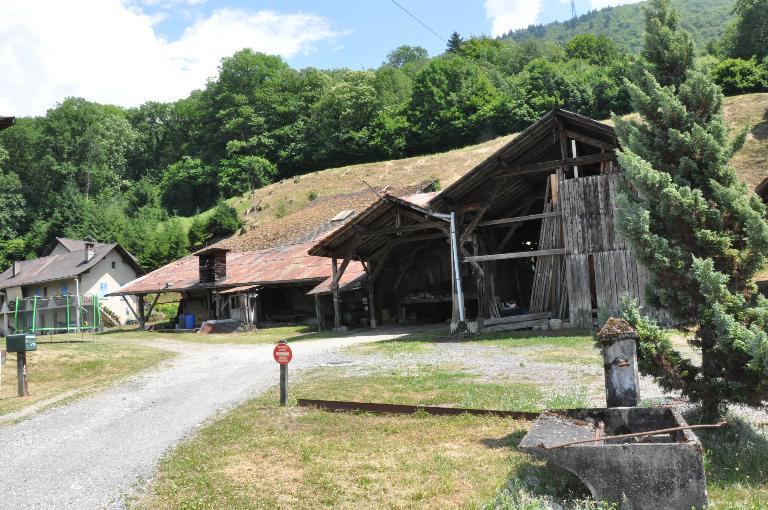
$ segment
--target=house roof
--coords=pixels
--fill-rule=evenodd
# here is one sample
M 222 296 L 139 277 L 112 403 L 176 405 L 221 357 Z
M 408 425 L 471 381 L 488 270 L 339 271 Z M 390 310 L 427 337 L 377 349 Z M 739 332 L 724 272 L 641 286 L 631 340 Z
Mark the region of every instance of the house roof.
M 2 130 L 12 126 L 15 124 L 15 117 L 4 117 L 0 116 L 0 130 Z
M 97 244 L 94 248 L 94 256 L 89 260 L 85 261 L 85 249 L 47 256 L 31 260 L 19 261 L 19 272 L 13 276 L 13 267 L 9 268 L 0 275 L 0 289 L 23 286 L 71 278 L 79 275 L 92 268 L 108 254 L 114 250 L 118 251 L 134 269 L 139 274 L 143 273 L 134 257 L 117 244 Z
M 225 278 L 213 284 L 202 284 L 199 280 L 199 259 L 193 254 L 173 262 L 123 286 L 111 295 L 133 295 L 159 292 L 182 291 L 210 288 L 225 289 L 258 285 L 278 285 L 308 283 L 319 283 L 332 275 L 331 265 L 328 259 L 309 255 L 308 251 L 314 242 L 303 243 L 261 250 L 238 252 L 230 252 L 226 254 L 227 266 Z M 355 270 L 352 263 L 348 270 Z
M 86 243 L 91 241 L 89 241 L 72 239 L 60 237 L 56 237 L 57 243 L 61 245 L 70 252 L 81 251 L 85 250 Z M 96 246 L 106 246 L 106 243 L 91 242 Z

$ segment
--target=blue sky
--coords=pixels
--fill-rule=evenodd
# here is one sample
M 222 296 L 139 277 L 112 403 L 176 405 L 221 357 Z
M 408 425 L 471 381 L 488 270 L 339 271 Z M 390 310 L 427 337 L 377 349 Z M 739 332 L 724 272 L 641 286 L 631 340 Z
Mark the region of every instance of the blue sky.
M 378 67 L 391 50 L 402 44 L 424 46 L 432 56 L 444 52 L 445 42 L 410 17 L 390 0 L 0 0 L 0 69 L 4 70 L 0 87 L 0 115 L 39 115 L 70 95 L 123 106 L 135 106 L 147 101 L 171 101 L 187 96 L 192 90 L 204 87 L 207 80 L 215 76 L 221 59 L 245 47 L 281 56 L 294 67 L 347 68 L 356 69 Z M 396 0 L 446 40 L 455 29 L 464 37 L 475 35 L 497 35 L 532 24 L 570 18 L 570 0 Z M 635 0 L 576 0 L 576 13 Z
M 249 10 L 272 10 L 285 13 L 300 12 L 316 14 L 330 20 L 332 28 L 340 33 L 339 38 L 317 44 L 311 51 L 286 58 L 292 66 L 300 68 L 310 66 L 321 68 L 347 67 L 360 69 L 378 66 L 392 49 L 403 44 L 423 46 L 433 55 L 441 53 L 445 47 L 445 43 L 409 16 L 390 0 L 261 0 L 257 1 L 237 0 L 210 0 L 197 5 L 188 5 L 171 11 L 161 6 L 146 5 L 142 8 L 152 13 L 166 13 L 166 17 L 155 26 L 157 30 L 171 40 L 181 36 L 185 27 L 194 19 L 208 16 L 217 9 L 226 8 Z M 472 35 L 492 35 L 492 21 L 488 16 L 483 1 L 441 0 L 398 0 L 399 4 L 412 13 L 446 40 L 455 29 L 464 37 Z M 543 23 L 571 18 L 570 1 L 548 0 L 541 2 L 535 20 Z M 577 0 L 577 13 L 583 13 L 599 5 L 595 2 Z M 520 1 L 511 3 L 535 5 L 537 3 Z

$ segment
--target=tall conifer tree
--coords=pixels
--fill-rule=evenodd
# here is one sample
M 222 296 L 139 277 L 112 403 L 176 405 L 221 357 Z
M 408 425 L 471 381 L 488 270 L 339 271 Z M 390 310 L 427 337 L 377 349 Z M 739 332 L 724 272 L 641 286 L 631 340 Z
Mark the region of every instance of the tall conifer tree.
M 705 73 L 689 68 L 687 37 L 677 29 L 676 13 L 669 11 L 668 0 L 654 0 L 649 13 L 645 55 L 653 60 L 628 85 L 634 109 L 640 114 L 640 120 L 615 120 L 622 150 L 618 158 L 629 185 L 618 197 L 617 226 L 631 244 L 635 255 L 651 274 L 648 292 L 652 303 L 669 310 L 680 323 L 697 326 L 693 344 L 701 350 L 703 360 L 700 367 L 681 356 L 657 328 L 644 328 L 640 345 L 641 369 L 652 375 L 667 389 L 679 389 L 694 401 L 701 402 L 706 419 L 715 419 L 728 401 L 756 405 L 768 397 L 768 301 L 757 293 L 752 277 L 768 262 L 768 213 L 765 205 L 738 180 L 728 161 L 743 141 L 744 133 L 731 139 L 722 115 L 723 94 Z M 682 73 L 679 87 L 674 84 L 675 73 Z

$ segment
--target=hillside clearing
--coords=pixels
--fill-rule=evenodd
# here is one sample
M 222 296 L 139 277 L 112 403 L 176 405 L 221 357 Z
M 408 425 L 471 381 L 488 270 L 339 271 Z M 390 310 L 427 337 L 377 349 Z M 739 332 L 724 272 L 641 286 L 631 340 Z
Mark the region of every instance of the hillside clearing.
M 446 152 L 397 160 L 360 164 L 322 170 L 284 180 L 254 191 L 253 198 L 248 194 L 230 199 L 229 203 L 240 211 L 246 224 L 242 233 L 235 234 L 221 243 L 227 247 L 239 250 L 259 249 L 292 242 L 302 236 L 311 236 L 326 225 L 339 212 L 348 208 L 359 212 L 379 198 L 365 183 L 379 191 L 388 186 L 387 191 L 401 195 L 415 192 L 436 178 L 444 189 L 516 136 L 512 134 L 471 146 Z M 757 93 L 725 98 L 725 119 L 734 130 L 747 125 L 752 126 L 745 145 L 732 162 L 738 174 L 752 189 L 765 178 L 768 165 L 768 121 L 765 117 L 768 107 L 768 93 Z

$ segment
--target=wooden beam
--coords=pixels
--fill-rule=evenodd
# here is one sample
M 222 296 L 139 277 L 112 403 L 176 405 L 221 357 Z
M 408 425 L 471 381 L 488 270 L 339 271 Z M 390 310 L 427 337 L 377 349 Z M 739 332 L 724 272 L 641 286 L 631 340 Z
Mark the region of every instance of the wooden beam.
M 129 309 L 133 314 L 136 318 L 139 323 L 141 320 L 138 314 L 128 299 L 126 295 L 124 295 L 120 297 L 122 297 Z
M 564 255 L 566 251 L 564 248 L 556 248 L 558 249 L 541 250 L 507 253 L 465 257 L 461 260 L 464 262 L 474 262 L 489 261 L 513 259 L 525 258 L 543 256 Z
M 516 166 L 507 166 L 502 169 L 506 170 L 512 171 L 495 176 L 497 179 L 501 179 L 556 170 L 563 166 L 582 166 L 607 161 L 612 161 L 617 158 L 613 152 L 602 153 L 572 158 L 567 157 L 562 159 Z
M 484 227 L 514 223 L 516 223 L 546 218 L 560 216 L 562 212 L 558 211 L 551 212 L 534 214 L 509 218 L 506 218 L 478 223 L 477 227 Z
M 616 149 L 616 146 L 610 143 L 606 142 L 584 135 L 580 133 L 568 130 L 564 130 L 567 137 L 579 141 L 597 148 L 605 149 L 611 151 Z
M 473 219 L 461 235 L 459 244 L 462 245 L 466 243 L 466 242 L 472 234 L 474 230 L 477 226 L 484 215 L 488 208 L 486 207 L 477 212 Z
M 151 303 L 146 315 L 148 319 L 149 318 L 155 306 L 159 299 L 160 293 L 156 293 L 155 297 L 153 302 Z
M 424 223 L 405 225 L 387 228 L 377 229 L 372 230 L 364 229 L 359 230 L 361 234 L 366 236 L 375 235 L 379 235 L 396 234 L 421 230 L 433 228 L 438 229 L 444 228 L 444 222 L 424 222 Z

